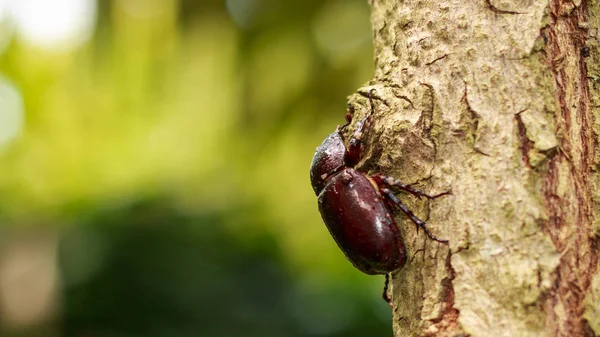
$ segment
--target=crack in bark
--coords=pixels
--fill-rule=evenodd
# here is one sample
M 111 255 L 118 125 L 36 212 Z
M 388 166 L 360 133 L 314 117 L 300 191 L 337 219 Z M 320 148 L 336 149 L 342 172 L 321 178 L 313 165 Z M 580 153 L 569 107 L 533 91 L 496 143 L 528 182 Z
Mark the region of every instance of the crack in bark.
M 485 0 L 488 8 L 493 12 L 497 14 L 501 14 L 518 15 L 524 14 L 526 13 L 518 12 L 514 11 L 504 10 L 499 9 L 492 4 L 491 1 L 492 0 Z
M 429 107 L 431 108 L 423 111 L 419 120 L 417 124 L 421 122 L 423 134 L 426 138 L 431 141 L 434 146 L 434 158 L 437 158 L 437 146 L 432 136 L 431 135 L 431 131 L 433 127 L 433 118 L 436 104 L 435 97 L 435 93 L 434 88 L 430 84 L 426 83 L 419 82 L 419 85 L 425 86 L 429 90 L 430 98 L 431 98 Z
M 449 54 L 444 54 L 444 55 L 437 58 L 427 63 L 424 64 L 427 66 L 429 66 L 437 62 L 438 61 L 443 59 L 447 57 L 448 55 Z
M 442 290 L 440 298 L 440 302 L 442 306 L 439 317 L 431 320 L 433 324 L 429 326 L 422 336 L 425 337 L 429 337 L 458 336 L 458 335 L 466 337 L 470 336 L 462 331 L 458 322 L 458 320 L 460 313 L 458 309 L 454 308 L 454 304 L 455 294 L 453 284 L 456 274 L 451 262 L 452 253 L 449 249 L 446 259 L 445 265 L 448 276 L 441 281 Z
M 482 116 L 474 110 L 471 106 L 468 99 L 468 86 L 465 80 L 463 78 L 464 87 L 464 91 L 462 99 L 464 101 L 470 120 L 470 129 L 471 127 L 470 135 L 472 138 L 472 147 L 475 152 L 481 154 L 485 156 L 490 157 L 490 155 L 481 149 L 476 145 L 478 138 L 479 132 L 478 134 L 479 128 L 479 122 Z
M 558 110 L 555 116 L 555 120 L 561 151 L 549 161 L 547 174 L 543 182 L 543 192 L 550 219 L 544 224 L 544 231 L 549 235 L 561 256 L 559 266 L 555 272 L 556 280 L 552 287 L 542 300 L 542 309 L 546 312 L 548 325 L 555 336 L 590 336 L 590 325 L 582 318 L 585 308 L 583 301 L 598 261 L 598 252 L 594 248 L 596 244 L 591 232 L 592 218 L 592 193 L 589 181 L 592 174 L 595 148 L 592 130 L 593 116 L 591 110 L 586 64 L 579 50 L 586 43 L 587 31 L 581 28 L 580 22 L 586 22 L 588 8 L 586 0 L 577 8 L 571 1 L 553 0 L 550 4 L 551 23 L 541 32 L 549 39 L 546 47 L 547 63 L 554 76 Z M 561 307 L 560 313 L 556 311 L 557 306 Z
M 521 114 L 523 111 L 515 114 L 515 119 L 517 123 L 518 135 L 521 144 L 522 158 L 523 162 L 525 163 L 528 168 L 532 168 L 529 159 L 529 151 L 534 147 L 534 143 L 528 138 L 526 132 L 526 128 L 522 120 Z
M 407 96 L 403 95 L 396 95 L 394 96 L 405 101 L 410 105 L 412 109 L 416 110 L 416 109 L 413 103 Z

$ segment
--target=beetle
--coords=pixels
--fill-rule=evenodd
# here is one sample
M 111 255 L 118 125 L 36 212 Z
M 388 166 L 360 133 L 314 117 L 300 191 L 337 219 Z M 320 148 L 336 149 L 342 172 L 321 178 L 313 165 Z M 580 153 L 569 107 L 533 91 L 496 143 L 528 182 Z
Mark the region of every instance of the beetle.
M 373 101 L 374 89 L 369 92 L 370 113 L 358 123 L 346 147 L 344 132 L 352 121 L 353 108 L 349 104 L 349 112 L 346 116 L 346 123 L 330 134 L 316 150 L 310 168 L 310 178 L 313 189 L 318 198 L 318 207 L 322 218 L 331 235 L 348 260 L 360 271 L 368 275 L 382 274 L 386 275 L 383 297 L 389 303 L 391 299 L 387 295 L 388 273 L 403 267 L 407 259 L 407 255 L 403 237 L 391 214 L 391 209 L 396 206 L 416 224 L 417 230 L 421 227 L 430 239 L 442 243 L 449 242 L 433 235 L 427 227 L 426 223 L 419 219 L 390 189 L 394 187 L 414 195 L 419 198 L 435 199 L 451 192 L 443 192 L 433 196 L 390 177 L 377 173 L 370 175 L 359 171 L 355 168 L 361 159 L 362 144 L 361 139 L 365 131 L 370 127 L 375 108 Z

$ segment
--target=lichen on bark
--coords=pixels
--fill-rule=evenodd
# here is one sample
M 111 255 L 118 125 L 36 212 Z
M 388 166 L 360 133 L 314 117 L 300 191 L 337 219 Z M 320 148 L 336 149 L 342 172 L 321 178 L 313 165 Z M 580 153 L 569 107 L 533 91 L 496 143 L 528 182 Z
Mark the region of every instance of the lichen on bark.
M 410 258 L 406 266 L 392 275 L 394 331 L 396 336 L 571 336 L 600 335 L 598 308 L 600 291 L 596 275 L 598 262 L 598 221 L 600 176 L 597 172 L 600 155 L 597 151 L 600 115 L 598 34 L 600 6 L 594 1 L 505 1 L 485 0 L 474 2 L 373 0 L 372 7 L 375 54 L 375 72 L 371 81 L 350 98 L 352 102 L 363 107 L 355 113 L 363 116 L 368 110 L 365 95 L 372 88 L 377 92 L 374 126 L 366 138 L 364 168 L 381 172 L 432 192 L 452 189 L 452 195 L 431 201 L 402 197 L 417 214 L 425 219 L 435 234 L 451 240 L 448 246 L 429 240 L 400 214 L 397 219 L 406 240 Z

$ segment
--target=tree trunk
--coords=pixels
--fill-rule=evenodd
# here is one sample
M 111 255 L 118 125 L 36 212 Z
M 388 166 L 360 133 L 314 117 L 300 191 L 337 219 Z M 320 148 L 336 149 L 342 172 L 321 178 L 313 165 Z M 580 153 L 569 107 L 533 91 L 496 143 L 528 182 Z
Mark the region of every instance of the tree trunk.
M 600 336 L 600 278 L 598 271 L 600 188 L 598 137 L 600 130 L 600 59 L 599 49 L 600 3 L 596 0 L 562 1 L 478 0 L 418 1 L 372 0 L 376 69 L 372 81 L 350 100 L 362 106 L 355 114 L 362 117 L 369 109 L 364 95 L 373 87 L 376 91 L 374 125 L 365 138 L 363 169 L 382 172 L 432 193 L 450 189 L 453 194 L 430 201 L 401 196 L 417 215 L 426 220 L 433 234 L 450 240 L 449 246 L 430 240 L 401 214 L 397 218 L 408 248 L 409 261 L 404 268 L 392 274 L 393 325 L 395 336 Z

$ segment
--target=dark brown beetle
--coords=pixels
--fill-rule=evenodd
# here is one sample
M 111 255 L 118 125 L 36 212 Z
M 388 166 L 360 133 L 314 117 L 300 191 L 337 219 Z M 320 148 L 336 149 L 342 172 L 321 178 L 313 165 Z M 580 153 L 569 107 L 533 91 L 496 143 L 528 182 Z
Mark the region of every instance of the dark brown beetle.
M 394 179 L 380 174 L 368 175 L 359 171 L 354 168 L 361 159 L 361 138 L 364 132 L 370 125 L 374 109 L 373 98 L 374 90 L 370 90 L 369 97 L 371 112 L 357 124 L 357 127 L 346 147 L 343 133 L 353 118 L 349 112 L 346 116 L 347 123 L 337 128 L 335 132 L 329 135 L 317 149 L 311 164 L 310 175 L 312 187 L 317 195 L 320 214 L 332 236 L 349 261 L 358 269 L 367 274 L 386 274 L 386 283 L 383 296 L 386 301 L 391 301 L 387 295 L 387 274 L 404 266 L 407 258 L 403 238 L 391 214 L 390 210 L 394 205 L 407 215 L 417 226 L 422 228 L 431 239 L 443 243 L 448 242 L 431 234 L 425 223 L 414 215 L 410 209 L 397 198 L 389 187 L 395 187 L 419 197 L 433 199 L 449 193 L 445 192 L 435 195 L 430 195 Z

